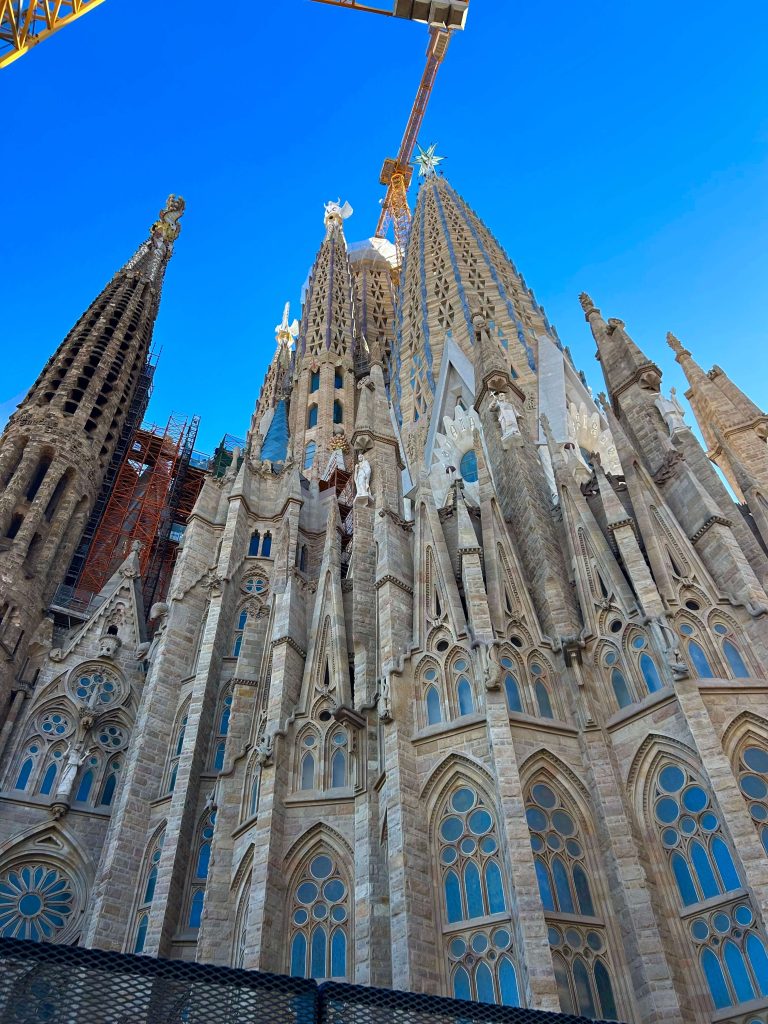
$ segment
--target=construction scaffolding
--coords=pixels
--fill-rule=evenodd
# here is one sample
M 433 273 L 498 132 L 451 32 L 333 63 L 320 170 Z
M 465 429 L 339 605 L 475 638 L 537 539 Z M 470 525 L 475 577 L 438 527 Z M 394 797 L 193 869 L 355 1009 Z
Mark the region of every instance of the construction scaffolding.
M 139 559 L 147 609 L 160 593 L 169 576 L 180 537 L 203 481 L 204 471 L 190 466 L 199 419 L 172 415 L 165 427 L 143 426 L 134 431 L 127 451 L 119 467 L 76 581 L 67 588 L 71 594 L 57 593 L 55 604 L 69 606 L 73 610 L 99 592 L 137 541 L 141 544 Z M 175 544 L 170 538 L 175 527 Z

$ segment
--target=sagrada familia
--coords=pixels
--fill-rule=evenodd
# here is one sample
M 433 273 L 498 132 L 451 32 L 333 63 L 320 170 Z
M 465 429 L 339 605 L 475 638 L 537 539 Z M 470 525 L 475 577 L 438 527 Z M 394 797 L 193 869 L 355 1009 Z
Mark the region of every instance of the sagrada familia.
M 707 450 L 692 431 L 677 396 L 662 391 L 662 370 L 617 318 L 606 318 L 586 293 L 580 296 L 606 386 L 597 401 L 501 243 L 446 179 L 427 167 L 399 275 L 388 242 L 345 240 L 346 204 L 328 202 L 298 324 L 285 312 L 245 442 L 224 475 L 208 475 L 193 509 L 165 599 L 143 608 L 138 549 L 127 554 L 83 621 L 64 631 L 48 612 L 93 507 L 144 364 L 184 203 L 172 197 L 144 242 L 74 325 L 12 417 L 0 442 L 0 934 L 574 1013 L 628 1022 L 761 1024 L 768 1016 L 768 419 L 718 366 L 705 372 L 678 338 L 667 335 Z

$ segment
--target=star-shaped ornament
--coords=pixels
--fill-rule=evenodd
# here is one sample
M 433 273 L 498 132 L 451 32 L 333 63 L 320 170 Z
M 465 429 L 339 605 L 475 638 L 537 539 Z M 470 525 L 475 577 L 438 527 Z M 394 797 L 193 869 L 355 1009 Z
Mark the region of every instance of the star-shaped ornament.
M 424 150 L 418 145 L 419 154 L 414 161 L 417 165 L 419 169 L 419 175 L 426 178 L 435 173 L 437 165 L 445 158 L 436 155 L 436 142 Z

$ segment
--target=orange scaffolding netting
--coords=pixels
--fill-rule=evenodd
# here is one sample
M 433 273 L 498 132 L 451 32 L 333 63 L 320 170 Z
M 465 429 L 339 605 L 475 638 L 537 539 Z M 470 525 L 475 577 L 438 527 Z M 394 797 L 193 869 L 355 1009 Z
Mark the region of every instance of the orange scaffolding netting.
M 184 457 L 194 440 L 189 433 L 197 428 L 197 420 L 172 414 L 164 429 L 157 426 L 143 426 L 135 431 L 128 451 L 120 467 L 109 499 L 91 544 L 77 589 L 98 593 L 128 554 L 134 541 L 140 541 L 142 545 L 139 558 L 142 575 L 146 573 L 154 554 L 167 515 L 169 496 L 179 471 L 189 459 Z

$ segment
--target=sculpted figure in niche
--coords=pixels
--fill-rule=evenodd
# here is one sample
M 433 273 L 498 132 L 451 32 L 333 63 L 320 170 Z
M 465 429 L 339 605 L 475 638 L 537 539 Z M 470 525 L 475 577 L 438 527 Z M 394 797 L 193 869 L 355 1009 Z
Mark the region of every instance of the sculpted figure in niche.
M 89 751 L 80 754 L 80 749 L 73 744 L 68 750 L 67 755 L 52 802 L 69 804 L 70 797 L 79 768 L 89 756 Z
M 502 435 L 502 445 L 505 450 L 512 445 L 522 445 L 523 439 L 519 428 L 518 415 L 513 405 L 503 392 L 492 392 L 493 397 L 490 406 L 496 412 Z
M 673 386 L 670 391 L 669 399 L 661 395 L 655 400 L 655 404 L 664 419 L 671 436 L 685 429 L 686 425 L 684 421 L 685 412 L 676 395 L 676 390 Z
M 370 464 L 363 454 L 359 453 L 357 458 L 357 462 L 355 468 L 356 502 L 358 501 L 362 504 L 366 504 L 372 496 L 370 490 L 371 468 Z

